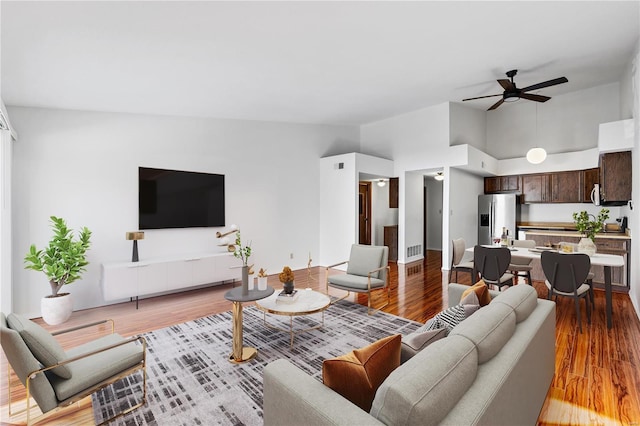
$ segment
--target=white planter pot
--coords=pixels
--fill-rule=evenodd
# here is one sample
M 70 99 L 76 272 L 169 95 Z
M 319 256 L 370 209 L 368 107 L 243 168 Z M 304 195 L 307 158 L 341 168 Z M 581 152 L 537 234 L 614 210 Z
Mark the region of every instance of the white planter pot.
M 265 291 L 267 288 L 268 277 L 258 277 L 258 290 Z
M 59 293 L 57 297 L 45 297 L 41 299 L 41 312 L 43 320 L 50 325 L 55 325 L 63 323 L 68 320 L 72 313 L 73 305 L 72 298 L 70 293 Z
M 582 253 L 588 254 L 590 256 L 594 255 L 596 252 L 596 248 L 597 250 L 595 243 L 589 238 L 581 238 L 581 239 L 578 245 L 578 251 Z

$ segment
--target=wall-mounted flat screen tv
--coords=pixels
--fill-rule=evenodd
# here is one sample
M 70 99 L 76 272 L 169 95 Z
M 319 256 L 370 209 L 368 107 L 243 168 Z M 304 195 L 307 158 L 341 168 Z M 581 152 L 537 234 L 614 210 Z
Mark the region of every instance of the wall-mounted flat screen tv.
M 139 167 L 139 230 L 150 229 L 179 228 L 196 227 L 221 227 L 225 225 L 225 194 L 224 175 Z

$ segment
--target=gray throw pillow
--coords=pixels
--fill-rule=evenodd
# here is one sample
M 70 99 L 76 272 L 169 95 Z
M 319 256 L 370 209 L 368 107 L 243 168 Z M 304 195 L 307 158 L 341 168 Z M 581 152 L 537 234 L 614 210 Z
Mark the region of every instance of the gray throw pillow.
M 446 336 L 446 331 L 445 327 L 440 329 L 436 329 L 419 332 L 417 331 L 406 336 L 403 336 L 402 341 L 402 345 L 406 344 L 412 349 L 416 351 L 422 350 L 430 344 Z
M 10 328 L 18 332 L 34 356 L 43 366 L 48 367 L 54 365 L 67 359 L 67 355 L 63 349 L 53 336 L 42 327 L 30 320 L 14 313 L 7 315 L 7 322 Z M 65 379 L 70 379 L 72 376 L 71 371 L 66 365 L 57 367 L 51 371 L 58 376 Z

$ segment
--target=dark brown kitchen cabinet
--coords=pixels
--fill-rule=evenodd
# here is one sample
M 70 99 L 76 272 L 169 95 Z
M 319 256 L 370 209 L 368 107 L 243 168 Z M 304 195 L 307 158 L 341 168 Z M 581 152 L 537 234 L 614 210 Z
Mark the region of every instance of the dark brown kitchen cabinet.
M 592 202 L 591 197 L 591 192 L 595 184 L 599 184 L 599 177 L 600 175 L 599 168 L 593 168 L 591 169 L 583 170 L 583 187 L 582 202 L 588 203 Z
M 555 203 L 578 203 L 582 201 L 582 194 L 583 190 L 581 182 L 581 171 L 567 171 L 565 172 L 554 172 L 549 175 L 550 181 L 550 198 L 548 201 Z
M 526 204 L 533 203 L 545 203 L 550 201 L 549 174 L 529 174 L 522 176 L 522 195 L 521 202 Z
M 389 178 L 389 208 L 398 208 L 399 200 L 399 181 L 397 177 Z
M 388 260 L 395 262 L 397 261 L 398 251 L 398 225 L 393 225 L 391 226 L 384 226 L 384 245 L 389 248 Z
M 504 193 L 512 193 L 520 191 L 520 175 L 511 175 L 508 176 L 485 177 L 484 182 L 485 194 Z
M 632 181 L 632 162 L 631 151 L 625 151 L 623 152 L 605 153 L 600 155 L 600 159 L 599 163 L 600 169 L 600 189 L 601 201 L 608 203 L 619 203 L 623 204 L 631 199 Z

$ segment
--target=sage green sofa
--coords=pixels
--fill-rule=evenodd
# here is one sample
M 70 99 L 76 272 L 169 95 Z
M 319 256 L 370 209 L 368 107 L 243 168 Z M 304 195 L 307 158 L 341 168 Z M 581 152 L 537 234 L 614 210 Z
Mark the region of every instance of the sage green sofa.
M 555 302 L 537 298 L 536 292 L 531 286 L 518 285 L 499 293 L 492 291 L 493 301 L 454 328 L 448 336 L 431 344 L 392 372 L 378 389 L 370 413 L 364 411 L 284 359 L 270 363 L 264 370 L 264 421 L 265 425 L 488 425 L 532 425 L 536 423 L 554 374 L 555 362 Z M 449 284 L 448 299 L 456 304 L 467 285 Z

